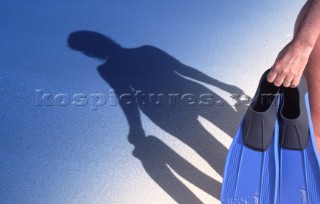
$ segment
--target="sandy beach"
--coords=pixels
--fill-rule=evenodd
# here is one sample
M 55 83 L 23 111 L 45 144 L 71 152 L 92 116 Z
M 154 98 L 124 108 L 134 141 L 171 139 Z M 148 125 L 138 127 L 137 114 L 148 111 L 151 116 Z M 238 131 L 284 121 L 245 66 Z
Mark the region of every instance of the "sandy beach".
M 124 204 L 219 203 L 225 158 L 233 136 L 247 107 L 249 99 L 255 92 L 261 74 L 271 66 L 282 47 L 291 40 L 295 19 L 304 1 L 293 1 L 212 1 L 124 1 L 99 0 L 89 1 L 19 2 L 15 0 L 8 2 L 0 2 L 0 12 L 1 34 L 3 42 L 1 47 L 0 104 L 1 119 L 0 128 L 0 203 L 53 204 L 100 204 L 111 203 Z M 121 46 L 120 52 L 111 51 L 108 59 L 93 58 L 69 47 L 67 41 L 71 33 L 82 30 L 97 32 Z M 93 53 L 101 51 L 98 43 L 90 48 Z M 137 99 L 144 93 L 146 104 Z M 119 105 L 120 96 L 125 105 Z

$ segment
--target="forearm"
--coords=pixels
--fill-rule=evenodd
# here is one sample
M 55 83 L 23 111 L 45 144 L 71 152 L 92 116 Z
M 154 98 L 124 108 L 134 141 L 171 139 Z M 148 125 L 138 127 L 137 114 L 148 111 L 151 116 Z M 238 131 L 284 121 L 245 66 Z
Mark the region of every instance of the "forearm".
M 227 84 L 211 77 L 203 73 L 198 70 L 188 66 L 182 65 L 184 66 L 180 69 L 179 69 L 178 73 L 196 80 L 202 82 L 206 83 L 219 88 L 230 93 L 235 94 L 242 94 L 243 92 L 243 91 L 236 87 L 229 84 Z
M 295 35 L 293 40 L 294 44 L 298 44 L 297 45 L 306 47 L 308 49 L 312 50 L 320 34 L 320 0 L 308 0 L 311 1 L 310 5 Z
M 122 102 L 120 102 L 120 105 L 126 117 L 128 124 L 130 128 L 137 128 L 141 127 L 141 123 L 142 124 L 140 115 L 138 107 L 135 103 L 129 105 Z
M 129 127 L 128 140 L 129 142 L 137 147 L 136 145 L 140 145 L 139 144 L 145 135 L 145 133 L 143 129 L 142 123 L 138 106 L 135 102 L 131 100 L 127 100 L 123 101 L 119 100 L 121 107 L 126 117 Z

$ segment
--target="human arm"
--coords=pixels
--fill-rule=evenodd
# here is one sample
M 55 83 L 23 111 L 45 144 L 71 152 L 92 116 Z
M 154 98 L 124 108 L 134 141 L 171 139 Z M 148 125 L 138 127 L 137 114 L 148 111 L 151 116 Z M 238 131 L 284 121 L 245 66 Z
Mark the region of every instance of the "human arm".
M 143 129 L 142 123 L 138 106 L 137 102 L 135 98 L 135 94 L 130 90 L 129 89 L 125 90 L 126 89 L 118 90 L 120 89 L 116 90 L 115 91 L 118 98 L 119 104 L 123 111 L 126 117 L 129 127 L 128 139 L 130 143 L 134 144 L 138 141 L 143 137 L 145 137 L 145 133 Z
M 279 54 L 272 68 L 267 77 L 268 81 L 272 83 L 277 86 L 296 87 L 299 83 L 304 70 L 308 62 L 309 57 L 316 43 L 320 33 L 320 0 L 309 0 L 303 10 L 302 18 L 297 27 L 293 40 L 285 46 L 285 47 Z
M 129 131 L 128 138 L 129 142 L 134 144 L 138 139 L 145 136 L 145 133 L 143 129 L 138 105 L 135 97 L 135 93 L 130 87 L 127 82 L 120 77 L 115 76 L 113 73 L 107 73 L 107 68 L 102 66 L 98 67 L 98 71 L 101 77 L 110 85 L 114 92 L 117 98 L 118 103 L 123 111 L 128 123 L 129 127 Z
M 230 93 L 231 94 L 235 94 L 240 95 L 244 94 L 243 90 L 237 87 L 220 81 L 209 76 L 194 68 L 181 64 L 180 65 L 180 66 L 176 68 L 177 73 L 195 80 L 214 86 L 223 90 Z

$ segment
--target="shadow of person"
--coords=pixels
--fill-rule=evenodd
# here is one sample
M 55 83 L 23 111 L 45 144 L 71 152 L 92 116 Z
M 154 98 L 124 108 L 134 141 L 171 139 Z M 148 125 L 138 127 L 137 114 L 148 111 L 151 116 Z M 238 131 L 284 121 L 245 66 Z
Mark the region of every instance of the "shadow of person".
M 220 197 L 221 184 L 203 173 L 180 156 L 160 140 L 153 136 L 146 136 L 142 126 L 139 110 L 148 117 L 155 124 L 190 147 L 209 163 L 218 174 L 222 176 L 227 149 L 197 120 L 201 116 L 229 135 L 233 135 L 233 130 L 230 126 L 230 120 L 240 117 L 243 113 L 239 113 L 221 97 L 199 82 L 211 85 L 230 93 L 243 94 L 242 90 L 234 86 L 218 81 L 191 67 L 184 65 L 176 59 L 158 48 L 148 45 L 135 48 L 123 48 L 111 39 L 99 33 L 91 31 L 77 31 L 70 34 L 68 38 L 68 44 L 71 49 L 77 50 L 88 56 L 105 60 L 103 64 L 98 67 L 98 71 L 101 76 L 114 90 L 118 98 L 119 103 L 126 117 L 129 127 L 128 141 L 135 146 L 133 155 L 140 160 L 147 173 L 178 203 L 185 203 L 187 198 L 190 203 L 201 203 L 199 199 L 177 178 L 173 174 L 167 165 L 180 175 L 198 187 L 216 198 Z

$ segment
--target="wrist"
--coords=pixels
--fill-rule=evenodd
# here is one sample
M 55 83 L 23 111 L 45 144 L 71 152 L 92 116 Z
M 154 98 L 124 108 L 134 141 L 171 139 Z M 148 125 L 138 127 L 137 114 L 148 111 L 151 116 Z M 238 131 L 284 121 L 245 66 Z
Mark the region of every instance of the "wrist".
M 314 45 L 314 43 L 310 42 L 297 39 L 294 39 L 292 42 L 293 49 L 298 51 L 301 52 L 308 54 L 310 54 L 312 52 Z
M 144 132 L 144 130 L 142 126 L 136 124 L 132 124 L 131 126 L 130 124 L 129 131 L 130 132 Z

